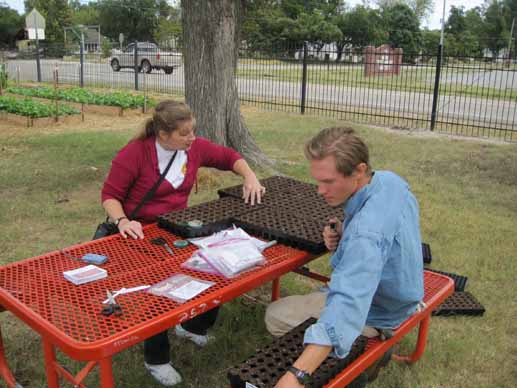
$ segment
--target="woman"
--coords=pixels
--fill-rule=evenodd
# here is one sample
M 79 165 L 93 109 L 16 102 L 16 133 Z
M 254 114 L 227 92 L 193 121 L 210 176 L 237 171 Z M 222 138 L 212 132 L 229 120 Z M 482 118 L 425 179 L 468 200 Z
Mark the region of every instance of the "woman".
M 246 203 L 260 203 L 265 190 L 245 160 L 235 150 L 212 143 L 206 139 L 195 137 L 195 119 L 187 104 L 169 100 L 158 104 L 152 118 L 147 121 L 144 128 L 120 151 L 112 162 L 112 167 L 102 189 L 102 204 L 108 215 L 118 228 L 124 238 L 144 239 L 142 224 L 154 222 L 158 215 L 187 207 L 188 197 L 192 189 L 199 167 L 213 167 L 222 170 L 230 170 L 243 177 L 243 198 Z M 167 330 L 145 341 L 144 346 L 145 366 L 156 380 L 167 387 L 180 383 L 181 377 L 171 364 Z M 214 309 L 174 328 L 177 336 L 186 337 L 202 347 L 208 342 L 207 331 L 215 322 L 218 310 Z M 128 217 L 165 170 L 175 152 L 175 157 L 166 175 L 153 196 L 139 209 L 135 220 Z

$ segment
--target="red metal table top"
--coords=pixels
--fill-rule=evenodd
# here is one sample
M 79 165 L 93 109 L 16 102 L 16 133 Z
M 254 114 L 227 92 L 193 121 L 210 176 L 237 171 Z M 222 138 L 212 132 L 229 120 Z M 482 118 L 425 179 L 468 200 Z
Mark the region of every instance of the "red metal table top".
M 194 245 L 181 249 L 174 248 L 175 255 L 171 257 L 163 247 L 151 244 L 150 240 L 159 236 L 164 237 L 170 246 L 177 237 L 153 224 L 144 228 L 146 238 L 142 240 L 125 239 L 118 235 L 66 248 L 66 252 L 78 258 L 87 253 L 105 254 L 110 258 L 101 267 L 108 271 L 108 278 L 77 286 L 64 279 L 63 272 L 86 265 L 57 251 L 0 267 L 0 304 L 12 312 L 42 335 L 47 336 L 66 353 L 73 358 L 80 360 L 95 360 L 118 352 L 195 315 L 228 301 L 309 261 L 313 257 L 306 252 L 282 245 L 277 245 L 265 251 L 267 264 L 233 279 L 184 269 L 179 266 L 195 251 Z M 153 295 L 143 291 L 117 296 L 117 302 L 124 308 L 122 317 L 100 315 L 102 302 L 106 297 L 106 290 L 112 291 L 146 284 L 153 285 L 177 273 L 184 273 L 199 279 L 214 281 L 215 285 L 185 304 L 179 304 L 167 298 Z

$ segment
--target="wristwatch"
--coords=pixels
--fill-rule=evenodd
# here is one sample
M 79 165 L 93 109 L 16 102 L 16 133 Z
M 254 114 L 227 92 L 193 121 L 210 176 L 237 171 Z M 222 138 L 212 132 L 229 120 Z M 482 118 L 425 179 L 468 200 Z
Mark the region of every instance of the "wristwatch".
M 118 227 L 119 224 L 121 220 L 125 219 L 129 219 L 125 216 L 121 216 L 123 217 L 120 217 L 114 220 L 114 225 Z
M 301 385 L 305 385 L 310 383 L 312 380 L 311 374 L 305 371 L 299 369 L 294 366 L 291 365 L 288 369 L 289 372 L 293 374 Z

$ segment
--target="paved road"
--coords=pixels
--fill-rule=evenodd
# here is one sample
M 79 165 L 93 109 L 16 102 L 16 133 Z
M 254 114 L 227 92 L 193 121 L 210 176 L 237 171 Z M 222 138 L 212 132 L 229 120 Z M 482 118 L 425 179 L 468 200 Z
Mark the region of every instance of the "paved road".
M 337 111 L 343 111 L 369 115 L 381 115 L 428 120 L 431 114 L 432 102 L 432 93 L 394 91 L 361 87 L 350 87 L 346 85 L 331 85 L 309 84 L 307 88 L 307 108 L 318 108 Z M 438 107 L 438 120 L 445 122 L 463 123 L 468 125 L 513 130 L 517 130 L 517 101 L 497 100 L 467 96 L 454 96 L 440 95 Z M 277 103 L 299 105 L 302 86 L 298 83 L 278 81 L 266 78 L 257 80 L 240 77 L 237 82 L 240 95 L 242 99 L 262 100 L 268 102 L 273 100 Z M 107 86 L 114 89 L 123 88 L 133 89 L 135 84 L 135 73 L 130 69 L 124 69 L 119 72 L 113 72 L 108 64 L 85 63 L 84 84 L 93 86 L 100 85 Z M 181 93 L 184 89 L 184 77 L 183 68 L 179 67 L 170 76 L 160 71 L 154 71 L 150 74 L 139 73 L 139 87 L 166 93 Z M 52 82 L 53 78 L 53 69 L 57 66 L 59 70 L 59 80 L 64 83 L 79 84 L 79 64 L 74 62 L 63 62 L 52 60 L 42 60 L 42 81 Z M 8 71 L 11 79 L 15 79 L 37 81 L 35 60 L 17 60 L 8 62 Z M 473 83 L 474 79 L 481 80 L 480 88 L 487 84 L 497 87 L 496 82 L 502 85 L 504 75 L 511 76 L 510 85 L 514 83 L 513 76 L 514 72 L 499 72 L 491 76 L 486 73 L 473 74 L 469 79 L 464 75 L 455 75 L 463 81 Z M 453 75 L 448 75 L 444 82 L 454 82 Z

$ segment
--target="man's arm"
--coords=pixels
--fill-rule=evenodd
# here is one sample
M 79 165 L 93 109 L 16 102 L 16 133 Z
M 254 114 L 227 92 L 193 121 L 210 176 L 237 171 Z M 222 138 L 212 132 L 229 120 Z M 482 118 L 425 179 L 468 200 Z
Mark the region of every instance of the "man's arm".
M 325 360 L 332 349 L 332 347 L 312 344 L 308 344 L 298 359 L 294 362 L 293 366 L 308 373 L 312 374 L 321 364 Z M 288 372 L 277 382 L 275 388 L 299 388 L 303 387 L 292 373 Z

